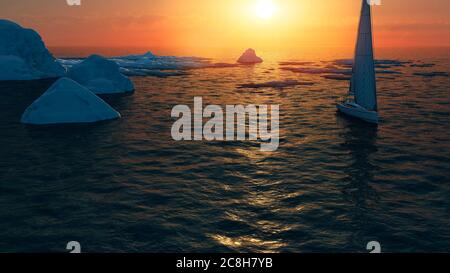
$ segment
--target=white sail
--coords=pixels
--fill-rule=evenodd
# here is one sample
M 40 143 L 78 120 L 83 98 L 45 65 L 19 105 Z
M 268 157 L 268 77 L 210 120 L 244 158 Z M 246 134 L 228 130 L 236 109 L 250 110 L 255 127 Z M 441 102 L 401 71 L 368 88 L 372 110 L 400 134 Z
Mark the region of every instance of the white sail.
M 357 41 L 356 45 L 354 62 L 353 67 L 353 75 L 351 81 L 350 94 L 355 96 L 355 102 L 359 105 L 371 111 L 377 111 L 377 102 L 376 89 L 375 70 L 373 49 L 372 34 L 371 8 L 367 0 L 363 0 L 360 20 L 359 24 Z

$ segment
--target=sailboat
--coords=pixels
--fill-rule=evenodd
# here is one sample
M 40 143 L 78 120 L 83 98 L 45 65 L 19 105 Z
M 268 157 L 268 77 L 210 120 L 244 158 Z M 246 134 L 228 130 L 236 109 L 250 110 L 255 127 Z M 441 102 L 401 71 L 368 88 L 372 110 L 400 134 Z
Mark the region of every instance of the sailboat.
M 348 96 L 346 98 L 343 102 L 337 104 L 338 111 L 350 116 L 357 118 L 370 123 L 378 124 L 379 118 L 378 114 L 376 85 L 374 56 L 373 51 L 372 29 L 371 14 L 371 8 L 367 0 L 363 0 L 357 38 L 354 61 L 353 63 L 352 74 Z

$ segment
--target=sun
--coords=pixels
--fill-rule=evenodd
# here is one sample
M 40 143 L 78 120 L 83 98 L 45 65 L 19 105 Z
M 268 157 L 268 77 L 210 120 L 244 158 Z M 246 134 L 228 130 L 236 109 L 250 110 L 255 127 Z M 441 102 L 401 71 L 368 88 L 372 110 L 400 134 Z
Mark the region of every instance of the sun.
M 257 16 L 262 19 L 267 19 L 272 18 L 277 9 L 276 5 L 270 0 L 258 0 L 255 6 L 255 11 Z

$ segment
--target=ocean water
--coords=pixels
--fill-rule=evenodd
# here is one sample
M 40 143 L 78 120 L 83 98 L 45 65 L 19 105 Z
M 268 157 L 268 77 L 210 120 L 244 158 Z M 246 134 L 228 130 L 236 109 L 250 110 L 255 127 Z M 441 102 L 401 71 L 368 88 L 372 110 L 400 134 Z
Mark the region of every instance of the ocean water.
M 412 73 L 428 71 L 449 71 L 450 63 L 446 58 L 422 59 L 413 63 L 432 62 L 434 67 L 412 67 L 410 63 L 387 68 L 403 74 L 378 74 L 379 106 L 382 120 L 378 128 L 336 114 L 335 102 L 346 93 L 348 82 L 323 79 L 319 74 L 302 74 L 282 69 L 278 62 L 291 59 L 268 60 L 263 64 L 247 67 L 209 68 L 188 70 L 186 75 L 162 78 L 154 77 L 132 77 L 137 90 L 132 96 L 104 98 L 123 115 L 123 119 L 91 125 L 31 127 L 20 124 L 20 116 L 27 106 L 51 85 L 52 81 L 0 83 L 0 197 L 0 252 L 64 252 L 68 241 L 80 241 L 83 252 L 367 252 L 366 245 L 371 240 L 379 241 L 384 252 L 441 252 L 450 250 L 450 84 L 449 77 L 424 77 Z M 259 142 L 177 142 L 172 140 L 170 132 L 174 120 L 170 115 L 172 107 L 178 104 L 192 105 L 194 96 L 202 96 L 205 104 L 280 104 L 280 147 L 275 152 L 261 152 Z M 289 79 L 314 82 L 313 86 L 296 86 L 284 88 L 237 89 L 237 85 Z M 327 62 L 315 60 L 315 66 L 327 66 Z

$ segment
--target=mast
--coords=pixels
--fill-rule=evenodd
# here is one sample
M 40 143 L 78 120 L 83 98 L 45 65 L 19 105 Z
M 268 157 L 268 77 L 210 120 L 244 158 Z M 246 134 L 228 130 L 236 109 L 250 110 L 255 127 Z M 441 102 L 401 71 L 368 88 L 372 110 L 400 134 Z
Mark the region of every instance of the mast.
M 354 95 L 356 103 L 370 111 L 377 111 L 376 81 L 375 76 L 375 69 L 373 49 L 372 23 L 371 18 L 371 8 L 367 0 L 362 0 L 362 6 L 357 38 L 354 61 L 352 70 L 353 72 L 350 87 L 350 95 Z

